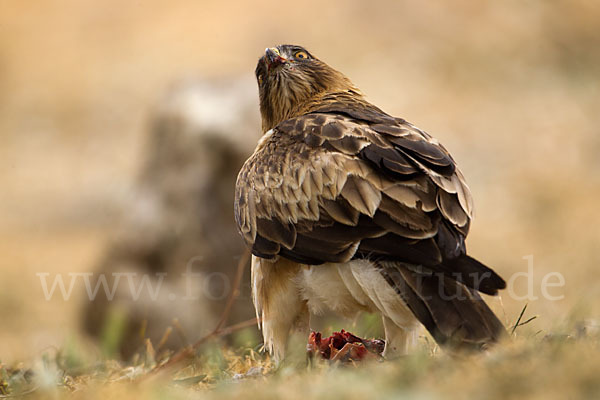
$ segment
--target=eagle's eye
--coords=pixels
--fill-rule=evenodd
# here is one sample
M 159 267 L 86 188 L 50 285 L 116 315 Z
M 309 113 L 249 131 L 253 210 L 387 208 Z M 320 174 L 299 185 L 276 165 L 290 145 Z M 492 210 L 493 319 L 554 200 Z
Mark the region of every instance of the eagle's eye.
M 259 85 L 261 85 L 263 81 L 263 79 L 262 75 L 258 75 L 257 78 Z
M 299 51 L 295 53 L 294 56 L 296 59 L 308 59 L 308 54 L 306 52 L 302 51 Z

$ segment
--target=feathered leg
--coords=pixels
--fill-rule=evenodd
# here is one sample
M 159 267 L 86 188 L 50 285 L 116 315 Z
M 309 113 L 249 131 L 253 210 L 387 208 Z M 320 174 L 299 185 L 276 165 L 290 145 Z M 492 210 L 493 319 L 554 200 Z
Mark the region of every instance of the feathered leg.
M 308 336 L 309 315 L 306 303 L 301 297 L 296 281 L 302 265 L 282 258 L 273 262 L 253 256 L 251 270 L 252 278 L 252 295 L 258 319 L 262 318 L 260 325 L 263 336 L 265 349 L 271 354 L 277 364 L 284 359 L 291 329 L 299 333 L 305 341 Z
M 418 329 L 408 329 L 402 328 L 397 325 L 390 319 L 384 316 L 383 318 L 383 324 L 385 335 L 385 348 L 382 355 L 387 359 L 391 359 L 408 354 L 412 348 L 416 345 Z
M 380 270 L 374 263 L 366 260 L 355 260 L 348 266 L 340 267 L 340 272 L 346 285 L 351 291 L 354 298 L 364 304 L 368 304 L 371 311 L 379 311 L 382 316 L 386 343 L 383 355 L 387 358 L 393 358 L 407 354 L 416 343 L 419 327 L 418 323 L 414 315 L 394 289 L 385 279 Z M 350 279 L 349 272 L 354 279 Z

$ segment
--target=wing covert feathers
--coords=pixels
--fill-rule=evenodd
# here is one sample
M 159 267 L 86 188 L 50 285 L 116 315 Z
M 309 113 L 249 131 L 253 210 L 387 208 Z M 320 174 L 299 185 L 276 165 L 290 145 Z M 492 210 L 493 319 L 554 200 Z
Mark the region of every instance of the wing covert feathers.
M 299 117 L 286 120 L 264 135 L 254 153 L 246 162 L 239 173 L 236 186 L 235 215 L 239 230 L 255 256 L 271 259 L 281 256 L 303 264 L 340 263 L 363 257 L 420 265 L 433 273 L 440 272 L 450 277 L 459 274 L 451 280 L 491 294 L 504 287 L 504 281 L 490 269 L 466 255 L 464 243 L 473 213 L 472 197 L 463 176 L 446 149 L 424 132 L 403 120 L 393 118 L 374 107 L 326 100 L 319 108 Z M 471 278 L 460 274 L 472 274 Z

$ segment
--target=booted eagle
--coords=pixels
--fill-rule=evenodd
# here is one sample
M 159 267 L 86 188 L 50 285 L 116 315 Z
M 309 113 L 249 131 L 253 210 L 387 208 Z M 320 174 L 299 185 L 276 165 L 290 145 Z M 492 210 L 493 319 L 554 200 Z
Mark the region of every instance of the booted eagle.
M 344 316 L 352 316 L 361 311 L 381 313 L 386 339 L 384 357 L 405 354 L 416 341 L 418 328 L 422 324 L 439 344 L 462 348 L 481 348 L 499 339 L 506 332 L 502 324 L 481 298 L 478 292 L 493 295 L 506 286 L 504 280 L 492 270 L 466 254 L 465 239 L 468 233 L 473 210 L 472 197 L 463 175 L 446 149 L 433 137 L 403 119 L 391 116 L 367 101 L 360 91 L 346 76 L 324 63 L 299 45 L 282 45 L 266 49 L 256 66 L 263 134 L 254 152 L 241 168 L 236 182 L 235 215 L 238 229 L 252 252 L 252 292 L 257 315 L 262 318 L 261 327 L 266 347 L 279 362 L 284 358 L 288 337 L 293 330 L 308 332 L 310 314 L 330 309 Z

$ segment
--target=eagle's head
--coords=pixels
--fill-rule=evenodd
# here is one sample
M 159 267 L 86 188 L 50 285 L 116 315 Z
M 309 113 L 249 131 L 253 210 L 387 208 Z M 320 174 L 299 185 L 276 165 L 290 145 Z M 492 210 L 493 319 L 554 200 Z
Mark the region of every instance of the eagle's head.
M 259 89 L 260 107 L 263 124 L 263 131 L 267 131 L 283 121 L 298 115 L 305 111 L 308 104 L 325 94 L 351 90 L 359 92 L 347 77 L 315 57 L 303 47 L 295 45 L 278 45 L 280 46 L 265 49 L 265 53 L 259 60 L 255 72 Z

